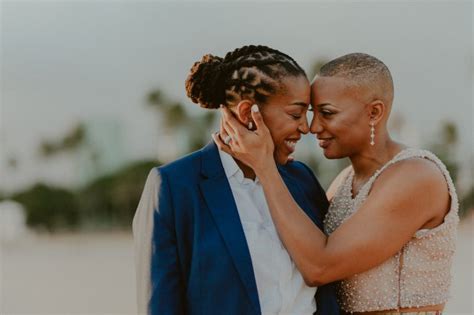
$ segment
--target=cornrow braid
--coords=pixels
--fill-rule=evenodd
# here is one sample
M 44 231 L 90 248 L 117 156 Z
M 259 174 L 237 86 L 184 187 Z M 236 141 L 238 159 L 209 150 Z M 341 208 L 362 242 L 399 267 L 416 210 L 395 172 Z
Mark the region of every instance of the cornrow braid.
M 237 103 L 241 100 L 248 99 L 264 105 L 270 95 L 276 92 L 281 86 L 281 77 L 306 75 L 304 71 L 293 58 L 277 50 L 264 46 L 248 45 L 228 53 L 222 58 L 210 55 L 206 55 L 198 62 L 194 64 L 186 81 L 187 96 L 194 102 L 205 108 L 218 108 L 220 104 L 229 105 Z
M 279 51 L 266 46 L 258 45 L 249 45 L 238 48 L 231 52 L 228 52 L 224 58 L 224 62 L 234 61 L 235 60 L 242 57 L 249 56 L 253 54 L 259 54 L 262 56 L 263 53 L 273 54 L 276 58 L 280 58 L 282 62 L 285 59 L 291 61 L 295 67 L 302 71 L 304 71 L 296 62 L 295 60 L 288 55 L 283 53 Z

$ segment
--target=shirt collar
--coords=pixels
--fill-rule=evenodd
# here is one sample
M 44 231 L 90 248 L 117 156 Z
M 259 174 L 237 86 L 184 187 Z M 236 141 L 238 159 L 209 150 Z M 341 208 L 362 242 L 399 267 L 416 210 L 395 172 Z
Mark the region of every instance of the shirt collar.
M 254 183 L 259 183 L 258 178 L 255 179 L 255 181 L 252 180 L 244 177 L 244 175 L 242 171 L 232 156 L 225 152 L 221 150 L 217 150 L 219 151 L 219 155 L 227 178 L 229 179 L 233 177 L 241 184 Z

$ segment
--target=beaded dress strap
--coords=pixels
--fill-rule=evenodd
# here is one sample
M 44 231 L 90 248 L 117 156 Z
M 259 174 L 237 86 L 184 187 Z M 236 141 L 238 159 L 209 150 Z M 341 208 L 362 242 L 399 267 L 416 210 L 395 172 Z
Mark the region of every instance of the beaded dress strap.
M 454 184 L 445 165 L 444 165 L 439 158 L 429 151 L 420 149 L 406 148 L 401 151 L 393 158 L 373 174 L 366 184 L 362 187 L 360 192 L 361 198 L 360 202 L 366 199 L 369 192 L 374 182 L 386 168 L 402 160 L 418 158 L 426 159 L 436 164 L 442 173 L 446 181 L 451 199 L 450 209 L 449 210 L 445 217 L 445 222 L 452 222 L 457 223 L 458 219 L 458 211 L 459 203 Z M 436 228 L 431 229 L 427 231 L 435 231 L 439 227 L 446 225 L 444 223 Z

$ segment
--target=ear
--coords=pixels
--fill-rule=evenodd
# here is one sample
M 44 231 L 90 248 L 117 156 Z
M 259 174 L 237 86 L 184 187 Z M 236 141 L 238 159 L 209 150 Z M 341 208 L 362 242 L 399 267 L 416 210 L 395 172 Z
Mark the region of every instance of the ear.
M 366 105 L 367 113 L 369 117 L 369 121 L 375 123 L 373 124 L 377 124 L 385 117 L 387 110 L 385 103 L 381 100 L 375 100 L 370 103 Z
M 241 100 L 236 107 L 236 109 L 235 113 L 238 119 L 245 125 L 246 125 L 251 121 L 252 121 L 251 111 L 251 107 L 254 103 L 248 100 Z

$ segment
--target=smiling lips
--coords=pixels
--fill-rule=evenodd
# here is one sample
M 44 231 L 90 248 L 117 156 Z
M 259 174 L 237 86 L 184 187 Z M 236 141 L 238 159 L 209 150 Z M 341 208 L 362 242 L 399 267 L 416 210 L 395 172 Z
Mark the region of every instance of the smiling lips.
M 294 139 L 290 140 L 285 140 L 284 142 L 290 154 L 294 152 L 295 150 L 296 145 L 299 139 L 294 140 Z M 318 138 L 319 142 L 319 146 L 324 149 L 328 147 L 333 139 L 335 138 L 331 137 L 329 138 Z
M 334 138 L 330 137 L 332 138 L 318 138 L 319 142 L 319 146 L 324 149 L 328 147 L 330 145 L 331 141 Z
M 298 140 L 293 140 L 294 139 L 290 140 L 285 140 L 284 142 L 287 148 L 290 152 L 291 153 L 293 153 L 295 150 L 296 142 L 297 144 Z

